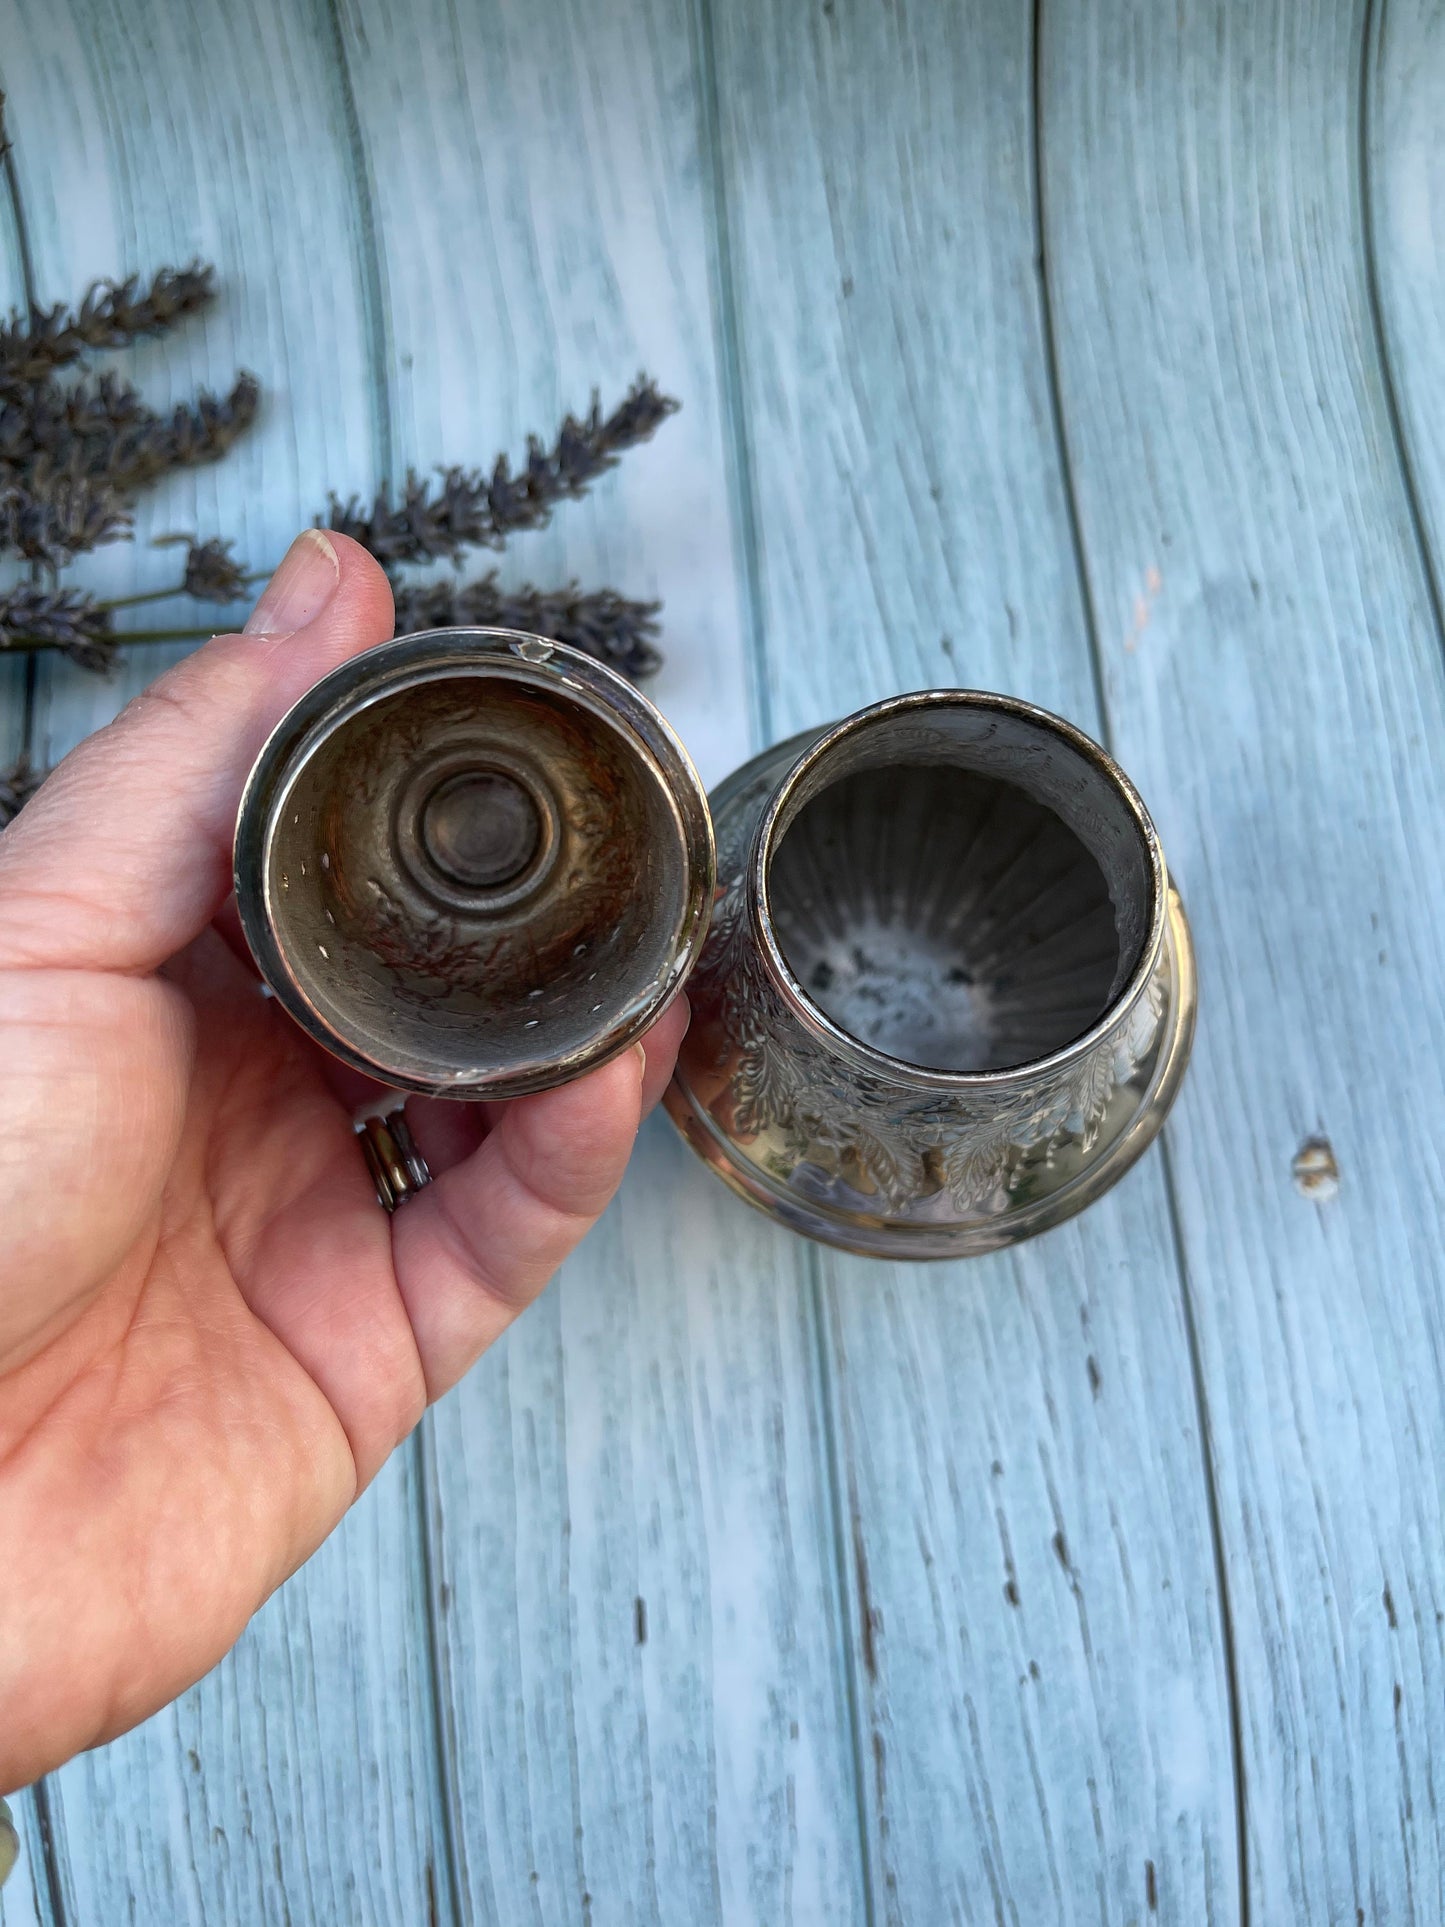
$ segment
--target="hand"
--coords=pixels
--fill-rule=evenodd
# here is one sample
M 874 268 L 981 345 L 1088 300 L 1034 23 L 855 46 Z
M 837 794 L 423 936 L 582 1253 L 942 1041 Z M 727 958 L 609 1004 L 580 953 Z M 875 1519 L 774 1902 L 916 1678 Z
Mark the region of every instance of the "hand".
M 0 1794 L 145 1718 L 213 1666 L 271 1591 L 311 1554 L 395 1446 L 539 1290 L 613 1196 L 643 1113 L 665 1086 L 687 1017 L 679 999 L 638 1047 L 566 1088 L 486 1108 L 413 1099 L 406 1114 L 436 1180 L 390 1220 L 378 1205 L 350 1120 L 359 1085 L 261 995 L 229 902 L 230 844 L 242 781 L 270 726 L 322 672 L 392 634 L 392 601 L 384 573 L 354 542 L 312 531 L 294 543 L 242 635 L 221 636 L 173 669 L 59 766 L 0 841 Z

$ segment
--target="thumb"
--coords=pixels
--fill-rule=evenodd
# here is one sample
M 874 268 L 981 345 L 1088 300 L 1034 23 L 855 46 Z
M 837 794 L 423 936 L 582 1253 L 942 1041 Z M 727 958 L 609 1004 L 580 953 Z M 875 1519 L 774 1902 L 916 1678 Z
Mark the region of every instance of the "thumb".
M 310 529 L 293 542 L 241 634 L 219 636 L 172 668 L 62 762 L 0 838 L 0 967 L 51 966 L 142 972 L 154 969 L 197 936 L 229 895 L 233 829 L 245 777 L 268 732 L 305 689 L 341 660 L 391 637 L 394 621 L 390 586 L 382 569 L 359 544 L 334 532 Z

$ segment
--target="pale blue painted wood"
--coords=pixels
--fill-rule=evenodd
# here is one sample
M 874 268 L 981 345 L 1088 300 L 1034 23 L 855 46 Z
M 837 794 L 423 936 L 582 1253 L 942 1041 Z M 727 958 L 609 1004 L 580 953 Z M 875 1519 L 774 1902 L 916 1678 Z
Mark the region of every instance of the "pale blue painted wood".
M 27 305 L 23 246 L 7 177 L 0 166 L 0 311 L 24 310 Z M 26 666 L 23 658 L 0 655 L 0 769 L 8 768 L 24 747 Z M 0 572 L 0 580 L 7 586 L 22 575 L 21 566 L 12 562 Z M 0 65 L 0 93 L 4 92 L 4 69 Z
M 174 578 L 176 560 L 143 545 L 150 533 L 179 526 L 238 535 L 240 554 L 266 564 L 324 503 L 327 485 L 364 487 L 374 479 L 380 454 L 365 354 L 364 300 L 355 262 L 359 218 L 331 20 L 324 8 L 261 9 L 77 0 L 75 5 L 14 3 L 0 35 L 22 198 L 42 299 L 77 296 L 92 277 L 202 256 L 216 262 L 223 290 L 215 314 L 124 359 L 158 402 L 229 382 L 237 365 L 253 366 L 266 384 L 266 416 L 224 464 L 175 480 L 138 517 L 139 542 L 91 560 L 76 576 L 122 589 Z M 50 1782 L 66 1922 L 385 1922 L 451 1918 L 413 1453 L 389 1466 L 323 1552 L 260 1614 L 230 1659 L 195 1690 L 136 1733 L 67 1767 Z M 40 678 L 37 749 L 52 757 L 103 720 L 174 651 L 138 651 L 110 684 L 52 660 Z M 195 621 L 194 604 L 161 605 L 169 620 Z
M 728 512 L 698 122 L 686 12 L 680 0 L 626 0 L 599 10 L 574 0 L 434 0 L 405 12 L 358 0 L 340 15 L 375 218 L 383 358 L 392 395 L 396 466 L 488 462 L 504 446 L 520 461 L 529 431 L 551 436 L 566 410 L 584 408 L 595 385 L 607 407 L 643 367 L 685 404 L 648 449 L 632 454 L 589 496 L 560 509 L 550 529 L 509 542 L 505 557 L 478 556 L 478 572 L 495 562 L 505 579 L 609 583 L 664 600 L 666 666 L 647 689 L 676 725 L 709 784 L 733 767 L 750 740 L 733 537 Z
M 426 1654 L 424 1589 L 413 1451 L 398 1453 L 320 1553 L 264 1607 L 227 1660 L 195 1689 L 132 1734 L 73 1762 L 50 1780 L 58 1841 L 64 1857 L 65 1921 L 218 1922 L 398 1923 L 452 1921 Z
M 540 1305 L 434 1416 L 436 1570 L 441 1588 L 443 1677 L 457 1781 L 459 1861 L 471 1916 L 481 1921 L 844 1922 L 863 1919 L 822 1446 L 807 1312 L 764 1224 L 735 1224 L 681 1147 L 657 1129 L 645 1134 L 621 1202 Z
M 1106 1205 L 1013 1260 L 913 1272 L 818 1258 L 742 1213 L 654 1129 L 603 1233 L 430 1428 L 425 1496 L 403 1459 L 212 1679 L 132 1739 L 68 1768 L 52 1786 L 65 1920 L 411 1920 L 450 1916 L 425 1658 L 427 1605 L 439 1615 L 447 1779 L 465 1919 L 849 1920 L 880 1920 L 1150 1918 L 1237 1918 L 1227 1679 L 1188 1347 L 1158 1154 Z M 780 732 L 904 685 L 955 679 L 1017 689 L 1099 726 L 1053 425 L 1033 252 L 1025 23 L 983 4 L 939 23 L 852 4 L 722 11 L 694 37 L 667 6 L 340 17 L 378 230 L 380 308 L 368 318 L 368 270 L 328 16 L 12 2 L 1 44 L 39 255 L 55 288 L 194 248 L 219 257 L 237 306 L 143 364 L 159 396 L 251 361 L 282 393 L 253 451 L 176 492 L 175 516 L 277 547 L 333 480 L 364 487 L 389 436 L 397 459 L 478 458 L 644 361 L 689 402 L 657 443 L 518 561 L 664 592 L 672 661 L 658 693 L 714 777 L 748 746 L 745 632 L 755 631 L 756 705 Z M 1239 1686 L 1254 1920 L 1430 1921 L 1445 1912 L 1433 1783 L 1441 1740 L 1441 1178 L 1433 1128 L 1445 1034 L 1433 868 L 1443 823 L 1441 661 L 1368 312 L 1356 140 L 1365 22 L 1349 9 L 1107 5 L 1043 11 L 1045 233 L 1065 427 L 1112 733 L 1155 809 L 1197 921 L 1206 994 L 1199 1057 L 1170 1141 L 1221 1504 Z M 1422 517 L 1438 561 L 1442 490 L 1436 142 L 1445 32 L 1426 0 L 1387 0 L 1367 77 L 1380 300 Z M 43 679 L 44 740 L 61 749 L 117 700 L 58 666 Z M 28 1856 L 0 1902 L 3 1927 L 51 1920 L 32 1803 L 20 1799 Z M 1342 1159 L 1340 1197 L 1307 1202 L 1288 1177 L 1298 1139 L 1324 1128 Z M 162 560 L 121 550 L 95 580 L 158 579 Z M 714 92 L 723 220 L 709 219 Z M 423 1597 L 423 1495 L 437 1592 Z
M 10 1797 L 8 1802 L 21 1842 L 21 1857 L 0 1892 L 0 1927 L 60 1927 L 50 1903 L 46 1869 L 46 1858 L 33 1791 L 27 1789 Z
M 1438 588 L 1445 559 L 1445 269 L 1445 6 L 1434 0 L 1374 0 L 1366 79 L 1368 202 L 1381 321 L 1408 463 Z
M 862 1919 L 851 1745 L 811 1311 L 799 1247 L 736 1209 L 653 1121 L 616 1208 L 535 1308 L 437 1411 L 429 1435 L 439 1632 L 461 1891 L 467 1917 L 490 1922 L 843 1922 Z M 652 689 L 711 779 L 748 753 L 749 716 L 713 322 L 706 198 L 688 14 L 671 0 L 593 7 L 571 0 L 525 5 L 357 6 L 344 16 L 347 54 L 372 191 L 389 365 L 395 369 L 397 461 L 476 460 L 552 427 L 596 383 L 616 395 L 643 365 L 685 404 L 652 445 L 506 560 L 509 572 L 613 582 L 663 595 L 668 665 Z
M 1045 262 L 1057 317 L 1061 387 L 1111 716 L 1120 753 L 1152 800 L 1194 917 L 1203 990 L 1196 1059 L 1171 1132 L 1175 1180 L 1207 1391 L 1235 1635 L 1248 1811 L 1248 1885 L 1254 1921 L 1421 1922 L 1445 1917 L 1445 1870 L 1435 1789 L 1445 1728 L 1445 1544 L 1440 1092 L 1445 1033 L 1439 852 L 1445 840 L 1445 672 L 1386 401 L 1364 267 L 1358 112 L 1365 25 L 1361 9 L 1327 5 L 1156 6 L 1044 10 Z M 1336 1198 L 1302 1196 L 1290 1177 L 1296 1147 L 1315 1132 L 1329 1136 L 1342 1173 Z
M 250 366 L 264 382 L 264 414 L 223 463 L 180 473 L 140 499 L 135 542 L 108 546 L 77 567 L 74 579 L 119 595 L 176 581 L 177 551 L 152 547 L 152 537 L 180 529 L 235 537 L 238 555 L 258 570 L 276 561 L 294 532 L 324 509 L 328 487 L 365 489 L 376 479 L 378 449 L 358 253 L 359 214 L 328 11 L 321 1 L 283 13 L 262 7 L 85 0 L 53 7 L 44 0 L 8 0 L 4 71 L 17 168 L 40 296 L 45 301 L 77 297 L 92 278 L 202 257 L 217 265 L 221 297 L 207 317 L 113 359 L 161 407 L 190 396 L 200 384 L 225 392 L 239 367 Z M 87 675 L 55 656 L 42 657 L 36 750 L 53 762 L 183 651 L 153 646 L 129 652 L 113 682 Z M 159 627 L 240 621 L 178 597 L 130 613 L 126 623 Z
M 34 1798 L 26 1789 L 8 1801 L 22 1842 L 22 1858 L 0 1894 L 0 1927 L 53 1927 L 46 1883 L 45 1861 Z M 22 241 L 5 177 L 0 173 L 0 306 L 6 313 L 27 306 Z M 24 747 L 26 666 L 22 659 L 0 659 L 0 768 L 8 768 Z M 21 568 L 12 565 L 3 579 L 8 583 L 21 575 Z M 0 93 L 5 89 L 4 74 L 0 70 Z
M 1235 1921 L 1238 1889 L 1228 1706 L 1202 1450 L 1170 1223 L 1157 1155 L 1086 1219 L 1012 1256 L 921 1269 L 818 1256 L 838 1450 L 873 1917 L 880 1921 L 1123 1921 L 1145 1917 L 1152 1892 L 1163 1919 Z M 837 0 L 820 10 L 760 3 L 714 10 L 716 66 L 763 655 L 777 735 L 909 686 L 962 683 L 1018 692 L 1098 729 L 1093 671 L 1054 426 L 1035 258 L 1028 11 L 991 4 L 907 11 Z

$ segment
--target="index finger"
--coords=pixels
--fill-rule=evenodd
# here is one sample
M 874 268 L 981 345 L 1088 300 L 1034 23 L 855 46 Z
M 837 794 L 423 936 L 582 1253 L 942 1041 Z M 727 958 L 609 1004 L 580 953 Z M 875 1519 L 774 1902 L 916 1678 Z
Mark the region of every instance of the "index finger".
M 397 1280 L 420 1354 L 429 1400 L 449 1389 L 537 1294 L 605 1208 L 622 1177 L 640 1123 L 644 1055 L 636 1044 L 618 1058 L 567 1085 L 512 1101 L 474 1154 L 427 1185 L 393 1220 L 393 1255 Z

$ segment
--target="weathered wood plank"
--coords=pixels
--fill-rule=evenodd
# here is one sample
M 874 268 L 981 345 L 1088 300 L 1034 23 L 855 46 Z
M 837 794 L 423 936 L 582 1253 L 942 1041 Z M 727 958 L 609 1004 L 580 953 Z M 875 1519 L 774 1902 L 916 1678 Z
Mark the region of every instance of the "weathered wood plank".
M 811 1317 L 796 1246 L 736 1212 L 655 1121 L 646 1133 L 620 1203 L 543 1299 L 434 1417 L 429 1444 L 442 1668 L 464 1910 L 484 1922 L 838 1921 L 861 1919 L 856 1820 Z M 685 403 L 657 440 L 505 561 L 510 577 L 605 582 L 664 597 L 667 668 L 651 687 L 712 779 L 747 753 L 747 705 L 712 322 L 698 108 L 685 7 L 668 0 L 593 8 L 575 0 L 398 10 L 366 0 L 344 16 L 347 51 L 374 199 L 388 359 L 398 372 L 397 461 L 483 460 L 584 402 L 593 383 L 616 395 L 643 365 Z
M 33 1796 L 28 1790 L 12 1797 L 9 1803 L 21 1838 L 23 1857 L 0 1896 L 0 1927 L 50 1927 L 43 1854 Z M 0 307 L 7 313 L 27 305 L 22 239 L 8 177 L 0 170 Z M 26 666 L 23 660 L 0 658 L 0 770 L 8 768 L 24 748 Z M 24 571 L 12 564 L 1 579 L 8 583 L 19 578 Z M 4 76 L 0 72 L 0 93 L 4 93 Z
M 1010 1257 L 917 1269 L 821 1258 L 848 1563 L 874 1916 L 882 1921 L 1143 1920 L 1153 1896 L 1163 1919 L 1236 1918 L 1235 1824 L 1226 1686 L 1202 1457 L 1169 1218 L 1157 1155 L 1086 1219 Z M 756 510 L 760 626 L 777 735 L 909 686 L 961 682 L 1016 691 L 1098 728 L 1091 658 L 1053 426 L 1034 248 L 1028 10 L 973 3 L 949 15 L 833 0 L 819 9 L 761 3 L 714 10 L 719 115 L 736 280 L 737 345 Z
M 740 642 L 732 535 L 727 513 L 694 93 L 681 0 L 636 0 L 598 12 L 571 0 L 534 7 L 491 0 L 430 4 L 404 18 L 364 2 L 342 16 L 367 168 L 374 198 L 384 352 L 396 397 L 393 431 L 397 465 L 489 461 L 500 447 L 520 461 L 529 431 L 550 438 L 567 409 L 581 410 L 595 385 L 608 406 L 643 367 L 686 404 L 649 450 L 632 455 L 585 499 L 566 505 L 548 530 L 512 540 L 500 568 L 505 581 L 581 579 L 663 597 L 665 668 L 647 690 L 672 718 L 709 783 L 732 767 L 747 743 L 747 694 Z
M 400 1452 L 317 1556 L 266 1605 L 217 1672 L 128 1737 L 74 1761 L 51 1779 L 59 1843 L 66 1860 L 67 1922 L 114 1920 L 369 1923 L 452 1920 L 429 1691 L 415 1455 Z
M 477 1920 L 809 1922 L 862 1920 L 846 1714 L 838 1663 L 838 1626 L 807 1308 L 767 1226 L 731 1223 L 706 1174 L 657 1126 L 645 1134 L 619 1205 L 542 1302 L 434 1417 L 436 1568 L 440 1586 L 444 1694 L 451 1721 L 463 1894 Z
M 1407 458 L 1438 585 L 1445 556 L 1445 339 L 1440 320 L 1445 310 L 1445 151 L 1438 134 L 1445 121 L 1445 8 L 1433 0 L 1373 0 L 1364 93 L 1369 232 L 1385 347 Z
M 135 542 L 108 546 L 75 567 L 74 581 L 115 595 L 164 586 L 178 577 L 177 551 L 151 547 L 153 537 L 182 529 L 233 537 L 240 557 L 259 570 L 278 559 L 291 535 L 323 509 L 328 488 L 365 488 L 376 478 L 377 442 L 356 251 L 360 223 L 326 7 L 318 2 L 279 21 L 248 20 L 211 2 L 132 8 L 113 0 L 77 0 L 74 6 L 12 0 L 5 70 L 15 157 L 41 300 L 76 299 L 91 279 L 202 257 L 216 264 L 221 296 L 210 314 L 112 359 L 117 372 L 137 381 L 158 408 L 188 398 L 200 384 L 224 392 L 240 367 L 252 367 L 264 384 L 263 418 L 222 463 L 177 474 L 140 500 Z M 91 676 L 54 656 L 42 658 L 35 750 L 50 762 L 103 721 L 182 650 L 154 645 L 130 652 L 114 682 Z M 128 625 L 166 627 L 239 620 L 179 597 L 129 612 Z
M 260 15 L 198 0 L 196 5 L 16 2 L 4 39 L 12 134 L 42 299 L 76 296 L 93 276 L 202 256 L 216 261 L 224 293 L 214 315 L 125 359 L 158 402 L 228 382 L 238 364 L 256 368 L 268 393 L 265 419 L 224 464 L 171 482 L 139 516 L 140 543 L 96 558 L 76 576 L 122 589 L 167 579 L 176 562 L 143 545 L 151 532 L 178 527 L 237 535 L 243 556 L 266 564 L 323 502 L 327 486 L 367 486 L 377 461 L 355 253 L 360 222 L 329 14 L 320 6 Z M 50 1782 L 71 1920 L 383 1922 L 450 1917 L 412 1457 L 389 1467 L 324 1551 L 259 1616 L 230 1660 L 175 1707 L 110 1748 L 72 1763 Z M 110 684 L 51 663 L 40 681 L 39 749 L 57 755 L 154 673 L 167 652 L 147 651 Z M 174 604 L 170 619 L 195 620 L 194 605 Z
M 1390 420 L 1368 298 L 1358 168 L 1363 9 L 1325 5 L 1128 4 L 1044 10 L 1045 258 L 1058 326 L 1061 390 L 1116 743 L 1154 804 L 1195 921 L 1203 992 L 1198 1052 L 1172 1133 L 1177 1194 L 1207 1388 L 1236 1639 L 1248 1816 L 1248 1882 L 1253 1919 L 1391 1922 L 1442 1918 L 1445 1890 L 1436 1789 L 1445 1738 L 1445 1507 L 1439 1083 L 1445 1048 L 1442 901 L 1432 886 L 1445 833 L 1445 674 Z M 1337 1196 L 1301 1195 L 1290 1169 L 1302 1139 L 1329 1138 L 1342 1173 Z
M 23 235 L 11 175 L 0 159 L 0 312 L 24 311 L 28 305 Z M 0 655 L 0 771 L 10 767 L 25 746 L 25 716 L 26 662 L 18 656 Z M 7 587 L 24 575 L 23 565 L 13 562 L 0 568 L 0 581 Z M 0 95 L 5 91 L 4 71 L 0 68 Z
M 21 1857 L 0 1893 L 0 1927 L 58 1927 L 50 1901 L 46 1875 L 45 1854 L 33 1790 L 27 1789 L 10 1797 L 8 1802 L 21 1842 Z

